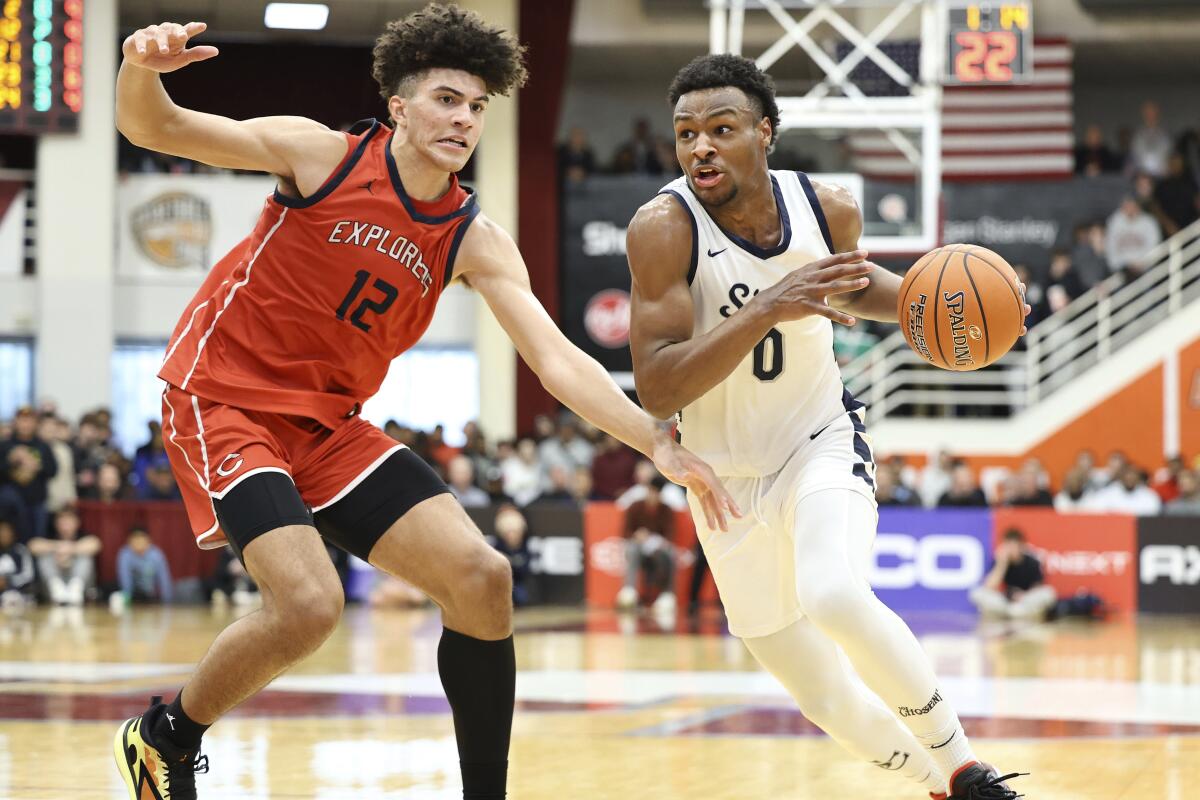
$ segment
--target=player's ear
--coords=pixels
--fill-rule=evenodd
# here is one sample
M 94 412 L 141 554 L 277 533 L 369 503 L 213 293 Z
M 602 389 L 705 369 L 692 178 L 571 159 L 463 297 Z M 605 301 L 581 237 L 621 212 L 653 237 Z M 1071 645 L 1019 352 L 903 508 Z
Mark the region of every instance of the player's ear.
M 407 122 L 406 115 L 407 110 L 405 98 L 398 95 L 392 95 L 388 101 L 388 105 L 389 115 L 395 126 L 399 127 Z
M 773 131 L 772 125 L 770 119 L 764 116 L 760 121 L 758 127 L 760 138 L 764 147 L 769 149 Z

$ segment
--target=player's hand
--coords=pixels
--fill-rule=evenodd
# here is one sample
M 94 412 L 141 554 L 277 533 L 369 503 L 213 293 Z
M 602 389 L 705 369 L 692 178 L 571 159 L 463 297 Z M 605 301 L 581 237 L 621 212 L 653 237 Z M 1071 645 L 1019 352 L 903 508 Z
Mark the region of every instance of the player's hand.
M 1023 319 L 1028 317 L 1031 312 L 1031 306 L 1025 301 L 1026 293 L 1026 285 L 1022 282 L 1018 281 L 1018 285 L 1020 290 L 1021 299 L 1023 306 Z M 1027 332 L 1027 327 L 1023 324 L 1019 335 L 1024 336 Z
M 704 512 L 708 529 L 727 531 L 726 515 L 738 518 L 742 516 L 740 509 L 708 464 L 680 445 L 664 432 L 656 443 L 651 458 L 658 470 L 668 479 L 687 488 L 699 501 Z
M 774 318 L 779 322 L 796 320 L 812 316 L 822 316 L 846 326 L 856 324 L 854 317 L 828 305 L 826 298 L 830 295 L 862 290 L 871 283 L 866 276 L 877 266 L 864 260 L 867 254 L 864 249 L 831 255 L 794 270 L 773 286 L 759 293 L 755 300 L 768 303 Z
M 166 22 L 137 30 L 125 39 L 122 48 L 124 60 L 133 65 L 161 73 L 168 73 L 182 68 L 192 63 L 218 56 L 218 48 L 211 46 L 186 47 L 189 40 L 206 30 L 206 24 L 201 22 L 191 22 L 186 25 Z

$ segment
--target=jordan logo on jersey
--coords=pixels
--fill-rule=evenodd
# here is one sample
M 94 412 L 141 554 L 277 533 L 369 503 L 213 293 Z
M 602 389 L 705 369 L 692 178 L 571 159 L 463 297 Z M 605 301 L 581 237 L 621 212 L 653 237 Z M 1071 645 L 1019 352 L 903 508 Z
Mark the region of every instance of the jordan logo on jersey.
M 431 287 L 432 281 L 431 271 L 425 263 L 419 247 L 404 236 L 396 235 L 389 229 L 371 223 L 345 220 L 336 222 L 327 241 L 336 244 L 356 245 L 365 248 L 372 247 L 377 252 L 395 260 L 411 273 L 423 285 L 422 298 L 426 295 Z

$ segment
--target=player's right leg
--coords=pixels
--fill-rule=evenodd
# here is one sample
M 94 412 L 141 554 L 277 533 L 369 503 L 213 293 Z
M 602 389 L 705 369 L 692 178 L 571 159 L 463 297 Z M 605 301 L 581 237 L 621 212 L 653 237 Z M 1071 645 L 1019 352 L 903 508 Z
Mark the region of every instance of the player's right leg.
M 780 681 L 797 703 L 805 717 L 823 730 L 853 755 L 876 766 L 915 781 L 933 795 L 946 792 L 946 779 L 937 769 L 924 749 L 881 701 L 855 679 L 852 668 L 833 642 L 806 619 L 802 619 L 771 635 L 744 639 L 744 643 L 757 660 Z

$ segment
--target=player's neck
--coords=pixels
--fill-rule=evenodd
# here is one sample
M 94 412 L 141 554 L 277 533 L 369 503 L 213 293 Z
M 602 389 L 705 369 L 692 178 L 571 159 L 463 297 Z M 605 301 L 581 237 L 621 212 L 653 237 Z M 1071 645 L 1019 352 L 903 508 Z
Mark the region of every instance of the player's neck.
M 432 164 L 412 147 L 395 136 L 390 146 L 395 165 L 406 194 L 412 199 L 422 202 L 435 202 L 443 197 L 452 185 L 452 174 Z
M 775 247 L 781 240 L 783 231 L 770 174 L 764 170 L 761 177 L 754 179 L 752 183 L 743 184 L 734 198 L 725 204 L 715 207 L 707 207 L 708 212 L 721 228 L 763 248 Z

